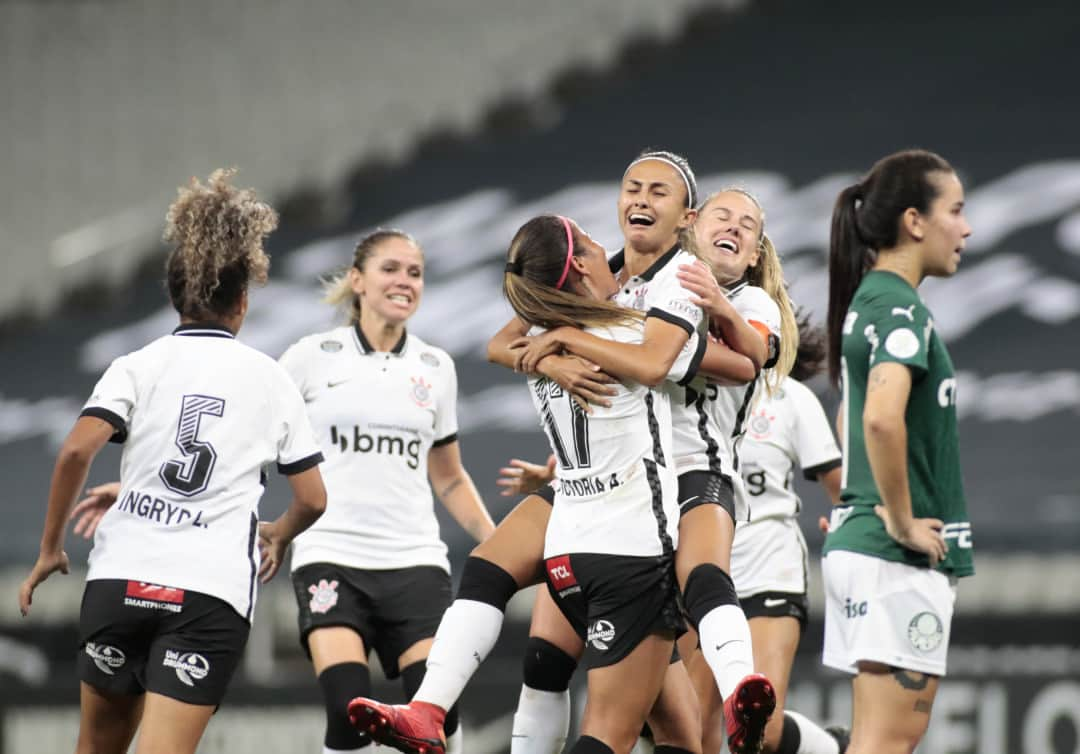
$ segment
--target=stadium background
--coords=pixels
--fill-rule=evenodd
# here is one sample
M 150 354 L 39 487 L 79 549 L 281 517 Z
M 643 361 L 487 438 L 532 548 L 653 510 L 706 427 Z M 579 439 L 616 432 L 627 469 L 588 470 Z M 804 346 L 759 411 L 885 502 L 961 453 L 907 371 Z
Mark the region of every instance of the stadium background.
M 272 242 L 272 284 L 255 294 L 242 338 L 276 357 L 295 338 L 333 323 L 334 313 L 318 303 L 317 277 L 348 262 L 354 239 L 374 226 L 401 226 L 424 243 L 428 262 L 427 290 L 414 330 L 454 354 L 459 369 L 461 438 L 467 464 L 497 519 L 513 502 L 496 495 L 495 472 L 509 454 L 540 459 L 546 450 L 521 381 L 483 360 L 483 344 L 507 315 L 498 293 L 503 249 L 521 220 L 545 210 L 570 214 L 613 250 L 618 244 L 614 196 L 622 167 L 643 146 L 668 147 L 689 156 L 705 189 L 741 182 L 761 196 L 796 300 L 820 316 L 825 300 L 824 250 L 832 201 L 840 187 L 884 153 L 916 144 L 941 152 L 957 166 L 967 186 L 973 234 L 957 277 L 928 284 L 924 291 L 959 368 L 964 470 L 974 525 L 978 576 L 961 587 L 948 680 L 942 686 L 922 754 L 1037 754 L 1080 751 L 1080 477 L 1076 431 L 1080 406 L 1080 144 L 1077 135 L 1080 10 L 1071 4 L 912 0 L 887 7 L 847 0 L 583 0 L 575 4 L 518 0 L 323 2 L 53 2 L 0 2 L 0 254 L 0 462 L 4 483 L 0 548 L 0 752 L 70 752 L 77 724 L 74 627 L 82 585 L 78 570 L 41 587 L 30 619 L 19 619 L 15 592 L 36 553 L 53 453 L 108 361 L 169 330 L 174 317 L 161 292 L 160 224 L 176 184 L 228 164 L 283 212 Z M 310 669 L 297 649 L 292 594 L 283 576 L 263 591 L 247 659 L 199 751 L 317 752 L 322 714 Z M 471 754 L 506 752 L 530 599 L 515 599 L 501 643 L 466 694 L 464 716 Z M 848 681 L 820 667 L 820 598 L 794 676 L 790 706 L 827 722 L 849 720 Z M 805 489 L 805 523 L 812 549 L 821 545 L 812 523 L 826 502 L 816 489 Z M 96 462 L 90 481 L 113 479 L 119 455 L 111 449 Z M 466 535 L 444 520 L 455 564 L 468 552 Z M 285 504 L 278 482 L 263 501 L 266 516 Z M 86 561 L 83 542 L 68 542 L 75 569 Z M 835 400 L 824 382 L 813 384 L 827 404 Z

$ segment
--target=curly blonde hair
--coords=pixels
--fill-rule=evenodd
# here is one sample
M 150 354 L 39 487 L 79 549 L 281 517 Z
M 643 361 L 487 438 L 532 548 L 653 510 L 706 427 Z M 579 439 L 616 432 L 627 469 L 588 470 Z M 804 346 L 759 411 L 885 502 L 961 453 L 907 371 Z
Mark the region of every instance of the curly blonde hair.
M 205 185 L 193 177 L 187 186 L 179 188 L 177 198 L 168 209 L 163 239 L 174 245 L 166 264 L 168 292 L 173 305 L 182 316 L 198 319 L 213 319 L 228 313 L 251 283 L 261 285 L 267 281 L 269 259 L 263 248 L 263 239 L 278 226 L 278 215 L 274 209 L 257 199 L 253 189 L 240 189 L 229 184 L 236 168 L 214 170 Z

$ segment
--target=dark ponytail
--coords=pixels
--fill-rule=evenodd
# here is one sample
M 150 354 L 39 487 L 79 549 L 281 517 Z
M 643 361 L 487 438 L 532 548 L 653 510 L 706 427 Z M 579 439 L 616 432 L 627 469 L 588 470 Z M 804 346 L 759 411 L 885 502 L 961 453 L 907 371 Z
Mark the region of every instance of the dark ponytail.
M 839 383 L 841 367 L 842 331 L 848 308 L 863 277 L 873 265 L 879 251 L 894 248 L 898 240 L 901 217 L 909 207 L 925 214 L 939 193 L 937 185 L 931 179 L 931 173 L 953 173 L 952 167 L 940 156 L 926 150 L 905 150 L 879 160 L 861 182 L 842 190 L 833 209 L 829 249 L 829 297 L 827 323 L 829 376 L 834 385 Z
M 828 335 L 829 375 L 833 384 L 839 384 L 842 328 L 848 307 L 862 278 L 873 262 L 873 254 L 860 237 L 857 227 L 856 203 L 862 198 L 862 184 L 857 184 L 842 190 L 833 209 L 830 235 L 828 269 L 829 275 L 829 293 L 826 325 Z

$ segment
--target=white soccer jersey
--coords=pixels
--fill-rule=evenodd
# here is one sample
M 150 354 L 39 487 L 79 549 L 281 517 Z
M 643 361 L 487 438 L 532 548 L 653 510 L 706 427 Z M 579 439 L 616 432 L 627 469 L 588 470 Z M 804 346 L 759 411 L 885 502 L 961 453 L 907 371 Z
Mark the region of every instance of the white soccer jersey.
M 671 405 L 673 436 L 674 470 L 678 473 L 698 468 L 709 468 L 706 458 L 707 441 L 698 430 L 699 417 L 691 400 L 689 386 L 696 381 L 703 389 L 704 379 L 696 377 L 705 349 L 708 323 L 701 308 L 689 301 L 693 294 L 682 286 L 677 277 L 679 265 L 696 263 L 696 257 L 676 247 L 656 260 L 645 272 L 626 281 L 614 298 L 615 303 L 646 313 L 647 317 L 657 317 L 683 328 L 689 337 L 666 382 L 660 388 L 668 394 Z M 617 272 L 624 266 L 624 252 L 620 251 L 609 262 L 613 271 Z
M 589 415 L 558 384 L 536 374 L 529 378 L 529 389 L 543 427 L 556 457 L 555 501 L 545 541 L 545 557 L 578 552 L 638 556 L 670 555 L 677 545 L 678 506 L 676 481 L 671 465 L 671 437 L 670 412 L 666 393 L 633 383 L 617 384 L 611 407 L 595 406 Z M 641 327 L 587 328 L 595 336 L 627 343 L 641 342 Z
M 800 511 L 801 503 L 792 484 L 796 467 L 801 468 L 806 479 L 816 481 L 818 475 L 841 465 L 841 455 L 828 420 L 817 398 L 809 388 L 792 378 L 785 378 L 771 396 L 764 395 L 746 423 L 746 433 L 740 448 L 741 471 L 752 506 L 751 521 L 755 522 L 768 517 L 793 517 Z M 739 531 L 750 529 L 752 525 L 740 525 Z
M 113 441 L 124 442 L 118 502 L 107 511 L 95 534 L 87 579 L 135 579 L 200 592 L 222 599 L 249 621 L 256 594 L 258 501 L 263 492 L 263 466 L 274 461 L 284 475 L 302 472 L 322 461 L 300 395 L 284 370 L 269 357 L 236 341 L 226 329 L 211 325 L 181 325 L 174 332 L 114 361 L 97 384 L 82 413 L 109 421 L 116 429 Z
M 432 447 L 455 441 L 458 427 L 456 413 L 457 376 L 451 357 L 412 334 L 406 334 L 390 352 L 375 352 L 357 326 L 345 326 L 303 338 L 284 353 L 280 360 L 299 388 L 326 459 L 321 469 L 327 490 L 327 507 L 323 516 L 293 543 L 292 569 L 319 561 L 372 570 L 431 565 L 449 571 L 446 546 L 441 539 L 428 477 L 428 454 Z
M 740 598 L 767 591 L 802 593 L 806 591 L 807 554 L 805 541 L 795 518 L 801 506 L 793 484 L 797 465 L 807 479 L 816 480 L 817 475 L 839 466 L 841 455 L 821 405 L 810 389 L 787 377 L 770 396 L 764 395 L 746 423 L 747 429 L 740 447 L 740 468 L 752 515 L 751 522 L 738 522 L 731 555 L 732 576 Z

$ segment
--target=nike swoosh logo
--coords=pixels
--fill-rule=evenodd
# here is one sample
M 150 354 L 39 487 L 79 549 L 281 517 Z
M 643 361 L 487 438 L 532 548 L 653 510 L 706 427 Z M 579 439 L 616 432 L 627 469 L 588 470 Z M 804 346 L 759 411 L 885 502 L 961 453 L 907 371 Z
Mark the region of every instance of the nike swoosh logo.
M 782 598 L 777 599 L 765 599 L 762 604 L 767 608 L 771 608 L 780 606 L 786 604 L 787 600 Z
M 327 381 L 327 388 L 332 388 L 340 385 L 352 379 L 352 377 L 334 381 Z

